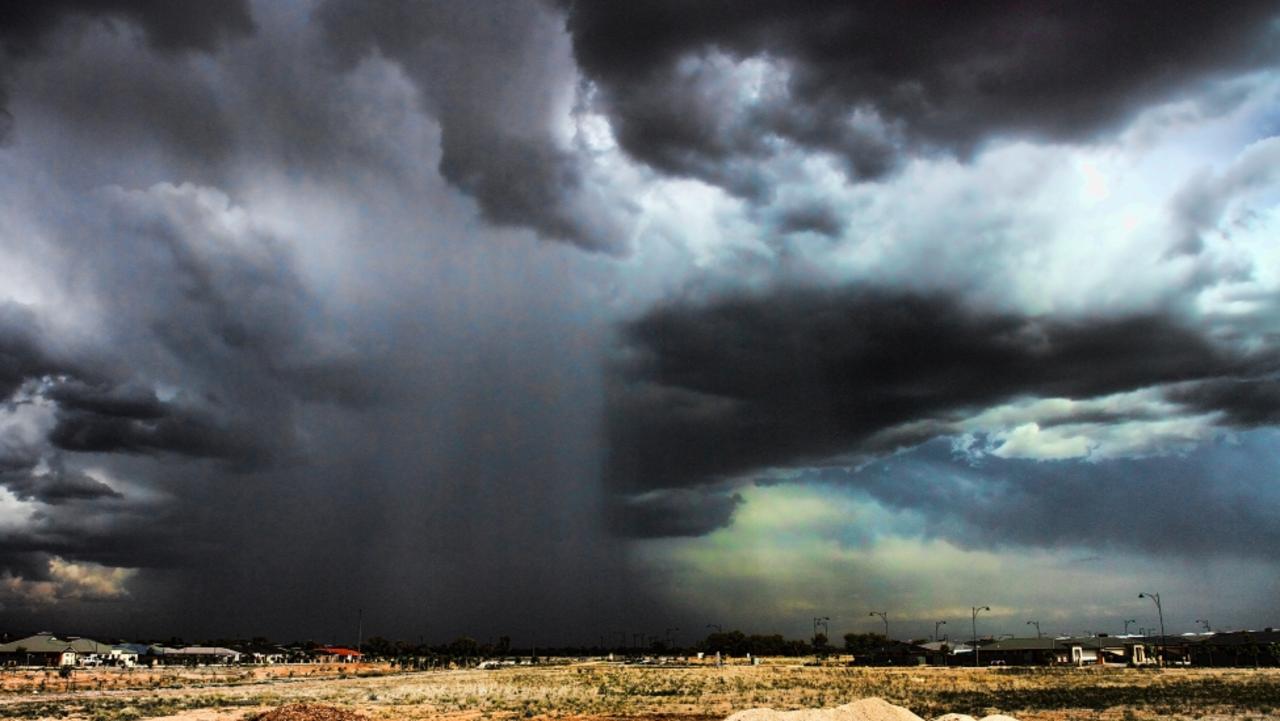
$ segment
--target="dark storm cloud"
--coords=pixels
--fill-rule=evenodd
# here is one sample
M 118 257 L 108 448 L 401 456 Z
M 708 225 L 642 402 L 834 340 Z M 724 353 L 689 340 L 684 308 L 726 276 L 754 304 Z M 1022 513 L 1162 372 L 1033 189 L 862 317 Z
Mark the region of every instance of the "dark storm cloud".
M 51 0 L 44 2 L 10 2 L 0 8 L 0 43 L 13 52 L 30 52 L 38 47 L 43 38 L 67 18 L 75 17 L 122 20 L 143 28 L 150 46 L 163 51 L 195 50 L 212 51 L 220 40 L 231 36 L 248 34 L 255 28 L 246 0 L 228 0 L 212 3 L 199 0 Z
M 0 401 L 8 400 L 28 379 L 46 374 L 67 370 L 71 364 L 58 358 L 45 347 L 42 341 L 44 335 L 35 313 L 25 306 L 9 301 L 0 301 Z
M 89 476 L 84 473 L 59 467 L 55 467 L 46 473 L 24 472 L 0 472 L 0 485 L 7 489 L 20 500 L 34 500 L 51 505 L 59 505 L 78 500 L 91 500 L 105 498 L 120 498 L 121 494 L 110 486 Z
M 556 117 L 557 101 L 567 87 L 572 87 L 573 69 L 566 54 L 559 56 L 561 30 L 550 8 L 527 0 L 499 4 L 436 2 L 409 3 L 402 0 L 327 0 L 315 13 L 336 53 L 348 66 L 375 51 L 401 64 L 420 90 L 427 110 L 440 122 L 441 138 L 440 174 L 452 184 L 475 198 L 484 217 L 498 225 L 529 226 L 545 237 L 566 241 L 588 249 L 615 252 L 623 249 L 620 227 L 614 218 L 620 207 L 606 207 L 584 200 L 588 181 L 582 159 L 556 142 L 553 124 L 564 121 Z
M 974 466 L 966 456 L 956 456 L 947 440 L 932 441 L 913 451 L 872 463 L 858 470 L 824 469 L 805 473 L 803 479 L 825 481 L 860 488 L 885 506 L 922 515 L 927 535 L 942 537 L 969 548 L 1078 546 L 1115 550 L 1137 550 L 1155 555 L 1268 557 L 1280 538 L 1280 518 L 1272 511 L 1279 500 L 1273 481 L 1277 469 L 1271 445 L 1275 435 L 1262 431 L 1247 434 L 1233 444 L 1211 443 L 1184 454 L 1094 463 L 1086 460 L 1041 461 L 984 457 Z
M 680 488 L 676 489 L 663 489 L 615 499 L 612 517 L 612 527 L 617 533 L 634 538 L 651 538 L 700 536 L 729 525 L 734 513 L 743 500 L 742 496 L 734 491 L 702 488 Z
M 152 390 L 137 385 L 125 384 L 113 386 L 93 386 L 78 380 L 69 380 L 53 385 L 44 395 L 57 402 L 60 408 L 68 411 L 112 417 L 122 417 L 141 420 L 152 420 L 166 416 L 166 409 Z
M 48 438 L 58 448 L 70 451 L 104 453 L 174 453 L 191 457 L 228 459 L 243 464 L 261 463 L 270 457 L 270 447 L 255 428 L 230 425 L 197 410 L 168 407 L 161 409 L 162 416 L 138 418 L 122 414 L 108 414 L 59 410 L 56 423 Z
M 1084 399 L 1174 382 L 1236 375 L 1253 376 L 1276 363 L 1274 351 L 1243 355 L 1219 349 L 1198 333 L 1164 316 L 1140 315 L 1113 318 L 1061 319 L 967 311 L 958 298 L 865 288 L 839 289 L 784 288 L 770 293 L 732 296 L 702 303 L 673 303 L 658 306 L 623 329 L 623 359 L 615 376 L 609 419 L 611 447 L 608 478 L 620 491 L 694 486 L 767 467 L 805 465 L 864 450 L 873 435 L 904 423 L 942 419 L 1024 396 Z
M 1166 391 L 1165 395 L 1169 400 L 1183 404 L 1202 412 L 1220 412 L 1224 414 L 1226 423 L 1245 428 L 1274 425 L 1280 425 L 1280 380 L 1273 376 L 1262 378 L 1223 378 L 1179 386 Z
M 568 0 L 568 25 L 579 65 L 600 87 L 600 104 L 610 115 L 620 143 L 633 156 L 657 168 L 721 182 L 717 170 L 736 156 L 761 157 L 771 152 L 770 136 L 843 158 L 851 178 L 875 178 L 894 169 L 903 150 L 935 148 L 967 154 L 981 141 L 1000 135 L 1078 141 L 1118 126 L 1140 109 L 1217 75 L 1273 65 L 1278 53 L 1275 2 L 1153 4 L 1129 2 L 1084 5 L 1055 2 L 852 4 L 845 2 L 653 2 L 620 4 L 603 0 Z M 716 53 L 735 59 L 766 58 L 790 73 L 784 87 L 768 89 L 750 102 L 715 65 Z
M 784 233 L 810 232 L 830 237 L 837 237 L 843 228 L 843 222 L 835 210 L 827 204 L 812 203 L 785 210 L 781 214 L 777 229 Z
M 246 0 L 228 0 L 224 2 L 205 2 L 197 0 L 54 0 L 47 2 L 8 2 L 0 8 L 0 141 L 6 138 L 10 123 L 6 87 L 8 83 L 9 64 L 42 53 L 47 37 L 69 19 L 116 20 L 141 27 L 151 48 L 169 53 L 188 50 L 212 52 L 223 39 L 252 33 L 254 26 Z

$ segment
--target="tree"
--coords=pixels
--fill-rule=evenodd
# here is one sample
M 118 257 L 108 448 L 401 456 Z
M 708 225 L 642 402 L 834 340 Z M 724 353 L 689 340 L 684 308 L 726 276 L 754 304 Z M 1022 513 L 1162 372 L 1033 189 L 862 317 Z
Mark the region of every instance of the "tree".
M 885 646 L 888 639 L 883 634 L 875 633 L 848 633 L 844 635 L 845 649 L 853 655 L 862 655 L 871 653 Z
M 362 645 L 366 654 L 373 657 L 389 657 L 395 655 L 395 647 L 393 643 L 384 637 L 378 636 L 374 636 L 364 641 Z

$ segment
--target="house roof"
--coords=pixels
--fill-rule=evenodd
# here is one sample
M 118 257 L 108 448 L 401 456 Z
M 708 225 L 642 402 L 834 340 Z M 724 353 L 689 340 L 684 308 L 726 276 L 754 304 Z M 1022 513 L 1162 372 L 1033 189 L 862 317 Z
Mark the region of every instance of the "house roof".
M 1007 638 L 981 647 L 982 652 L 1020 651 L 1039 650 L 1052 650 L 1061 647 L 1055 638 Z
M 363 654 L 356 650 L 344 647 L 329 646 L 316 649 L 315 653 L 326 655 L 351 656 L 362 656 Z
M 170 648 L 163 649 L 162 655 L 220 656 L 224 657 L 231 656 L 238 656 L 239 652 L 223 647 L 190 646 L 176 649 Z
M 1269 630 L 1261 631 L 1247 631 L 1216 633 L 1204 638 L 1201 643 L 1214 646 L 1245 646 L 1253 644 L 1264 645 L 1274 643 L 1280 643 L 1280 631 Z
M 0 653 L 14 653 L 21 649 L 29 653 L 61 653 L 69 651 L 82 654 L 95 653 L 109 654 L 111 647 L 86 638 L 60 638 L 50 633 L 41 633 L 5 644 L 0 645 Z

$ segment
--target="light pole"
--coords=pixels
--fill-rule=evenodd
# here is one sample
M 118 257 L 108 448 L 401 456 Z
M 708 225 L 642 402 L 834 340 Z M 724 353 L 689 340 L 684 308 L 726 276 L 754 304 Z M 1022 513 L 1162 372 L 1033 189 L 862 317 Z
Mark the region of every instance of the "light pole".
M 976 628 L 976 618 L 979 612 L 985 610 L 989 612 L 991 610 L 989 606 L 983 606 L 981 607 L 971 607 L 972 613 L 971 619 L 973 636 L 973 648 L 975 663 L 975 667 L 980 667 Z
M 934 639 L 935 641 L 939 640 L 939 636 L 938 631 L 940 625 L 946 625 L 947 622 L 944 620 L 940 621 L 935 621 L 935 630 Z
M 1037 632 L 1037 639 L 1042 638 L 1042 634 L 1039 620 L 1029 620 L 1026 625 L 1032 625 L 1036 628 Z
M 886 642 L 889 637 L 889 633 L 887 617 L 887 611 L 881 612 L 875 611 L 871 611 L 868 616 L 879 616 L 884 623 L 885 629 L 885 636 Z
M 1194 622 L 1203 625 L 1204 629 L 1206 633 L 1212 633 L 1211 628 L 1208 620 L 1199 619 Z
M 1124 635 L 1128 636 L 1129 634 L 1128 628 L 1130 624 L 1136 623 L 1136 620 L 1130 619 L 1128 620 L 1124 620 Z
M 1165 636 L 1165 629 L 1163 621 L 1161 598 L 1159 593 L 1148 593 L 1144 592 L 1139 594 L 1139 598 L 1147 598 L 1151 599 L 1157 608 L 1160 625 L 1160 638 L 1157 644 L 1157 657 L 1159 665 L 1163 666 L 1164 662 L 1163 651 L 1163 644 Z

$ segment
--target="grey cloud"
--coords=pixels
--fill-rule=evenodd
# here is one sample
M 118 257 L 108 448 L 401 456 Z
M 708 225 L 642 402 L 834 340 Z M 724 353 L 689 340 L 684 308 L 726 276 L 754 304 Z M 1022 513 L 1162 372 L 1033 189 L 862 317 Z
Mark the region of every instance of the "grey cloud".
M 472 3 L 328 0 L 316 13 L 340 59 L 349 66 L 375 51 L 401 64 L 420 89 L 424 104 L 440 123 L 442 153 L 438 170 L 449 182 L 475 198 L 484 217 L 497 224 L 531 227 L 544 237 L 569 242 L 591 251 L 622 252 L 626 202 L 600 208 L 587 192 L 586 160 L 555 141 L 556 105 L 565 88 L 573 88 L 574 73 L 555 13 L 538 2 L 522 1 L 494 6 Z
M 66 370 L 72 367 L 66 361 L 56 358 L 50 350 L 44 347 L 44 336 L 36 315 L 30 308 L 10 301 L 0 301 L 0 399 L 7 400 L 30 378 Z
M 1270 66 L 1276 62 L 1276 7 L 1273 1 L 1238 3 L 1226 8 L 1210 3 L 1186 3 L 1173 7 L 1126 3 L 1084 6 L 1056 3 L 989 2 L 980 5 L 868 6 L 836 2 L 699 3 L 659 2 L 628 4 L 571 0 L 565 2 L 578 65 L 600 86 L 600 105 L 611 115 L 621 143 L 634 157 L 659 168 L 719 181 L 715 169 L 734 156 L 758 156 L 767 151 L 756 138 L 768 135 L 843 158 L 851 178 L 875 178 L 893 170 L 901 153 L 943 149 L 965 155 L 985 139 L 1005 135 L 1081 142 L 1122 123 L 1137 111 L 1219 75 Z M 689 67 L 718 53 L 734 59 L 767 58 L 790 74 L 785 87 L 762 95 L 744 110 L 733 93 L 708 93 L 715 80 L 687 83 Z
M 172 0 L 165 2 L 150 0 L 53 0 L 39 3 L 7 3 L 0 11 L 0 44 L 12 52 L 25 53 L 37 50 L 44 38 L 67 18 L 111 19 L 122 20 L 143 28 L 150 46 L 163 51 L 197 50 L 211 51 L 225 38 L 252 33 L 254 26 L 247 0 L 232 0 L 210 3 L 199 0 Z
M 659 490 L 615 499 L 613 506 L 612 530 L 620 535 L 636 538 L 648 538 L 701 536 L 729 524 L 737 508 L 743 501 L 742 496 L 734 491 L 698 488 L 693 489 L 681 488 Z
M 810 232 L 829 237 L 837 237 L 843 229 L 844 222 L 830 205 L 819 203 L 809 203 L 784 210 L 780 214 L 778 229 L 784 233 Z
M 922 514 L 927 535 L 946 538 L 968 548 L 1047 547 L 1078 547 L 1145 552 L 1157 557 L 1177 556 L 1192 557 L 1236 556 L 1269 558 L 1270 549 L 1280 542 L 1280 522 L 1271 510 L 1278 500 L 1271 479 L 1276 469 L 1267 431 L 1246 434 L 1237 445 L 1211 443 L 1185 454 L 1092 463 L 1084 460 L 1038 461 L 984 457 L 978 466 L 953 453 L 946 440 L 933 441 L 909 452 L 852 470 L 833 468 L 808 472 L 801 477 L 857 487 L 888 507 Z
M 102 385 L 91 385 L 75 378 L 53 384 L 44 392 L 45 396 L 57 402 L 62 410 L 106 416 L 113 416 L 144 420 L 158 419 L 165 415 L 165 408 L 152 390 L 136 384 Z
M 1271 138 L 1251 146 L 1225 170 L 1219 174 L 1204 172 L 1194 178 L 1174 197 L 1172 210 L 1176 235 L 1169 252 L 1176 254 L 1197 254 L 1204 249 L 1204 234 L 1219 228 L 1229 203 L 1250 192 L 1264 188 L 1280 179 L 1280 139 Z
M 30 470 L 19 472 L 0 472 L 0 485 L 7 489 L 20 500 L 33 500 L 52 505 L 59 505 L 74 501 L 122 497 L 118 491 L 84 473 L 56 466 L 46 473 L 36 473 Z
M 12 117 L 8 110 L 8 82 L 12 64 L 40 55 L 45 51 L 48 37 L 71 18 L 98 21 L 121 21 L 142 28 L 150 47 L 162 52 L 200 51 L 211 52 L 224 40 L 249 34 L 255 29 L 246 0 L 231 0 L 211 3 L 198 0 L 175 0 L 171 2 L 156 2 L 148 0 L 54 0 L 47 2 L 23 2 L 7 3 L 0 10 L 0 141 L 6 140 L 12 124 Z
M 1256 378 L 1220 378 L 1197 383 L 1185 384 L 1168 389 L 1165 394 L 1169 400 L 1180 403 L 1200 412 L 1223 412 L 1227 423 L 1245 428 L 1276 425 L 1280 425 L 1280 380 L 1273 376 Z
M 349 3 L 333 0 L 302 14 L 276 6 L 262 5 L 254 21 L 258 39 L 227 50 L 214 35 L 201 49 L 217 53 L 214 65 L 192 55 L 145 52 L 96 27 L 72 39 L 63 25 L 49 25 L 43 52 L 29 56 L 12 74 L 21 92 L 12 102 L 19 134 L 38 134 L 38 124 L 52 120 L 96 149 L 109 147 L 141 157 L 128 171 L 142 174 L 139 185 L 173 178 L 154 169 L 158 153 L 187 180 L 223 186 L 248 164 L 271 165 L 331 178 L 347 176 L 354 166 L 407 183 L 433 165 L 447 182 L 475 200 L 481 216 L 496 225 L 531 228 L 542 237 L 608 253 L 624 253 L 633 207 L 594 166 L 589 154 L 564 137 L 560 125 L 569 122 L 576 76 L 565 38 L 553 11 L 535 2 L 490 6 L 443 3 Z M 397 77 L 379 71 L 379 64 L 402 68 L 418 93 L 397 88 Z M 120 164 L 113 157 L 86 164 L 85 170 L 103 172 Z M 382 106 L 376 114 L 368 110 L 370 101 Z M 438 136 L 424 112 L 439 123 Z
M 58 448 L 69 451 L 107 453 L 175 453 L 192 457 L 228 459 L 243 464 L 264 463 L 271 455 L 272 441 L 261 438 L 251 425 L 243 424 L 238 427 L 196 410 L 170 407 L 163 409 L 164 416 L 156 418 L 60 410 L 49 440 Z
M 824 289 L 785 287 L 773 291 L 657 306 L 625 327 L 611 394 L 609 480 L 620 491 L 697 486 L 768 467 L 805 465 L 871 449 L 875 435 L 901 425 L 950 418 L 1023 396 L 1083 399 L 1187 380 L 1259 375 L 1277 364 L 1275 351 L 1245 353 L 1218 348 L 1199 333 L 1167 316 L 1147 315 L 1074 319 L 1037 318 L 969 311 L 958 298 L 869 288 Z

